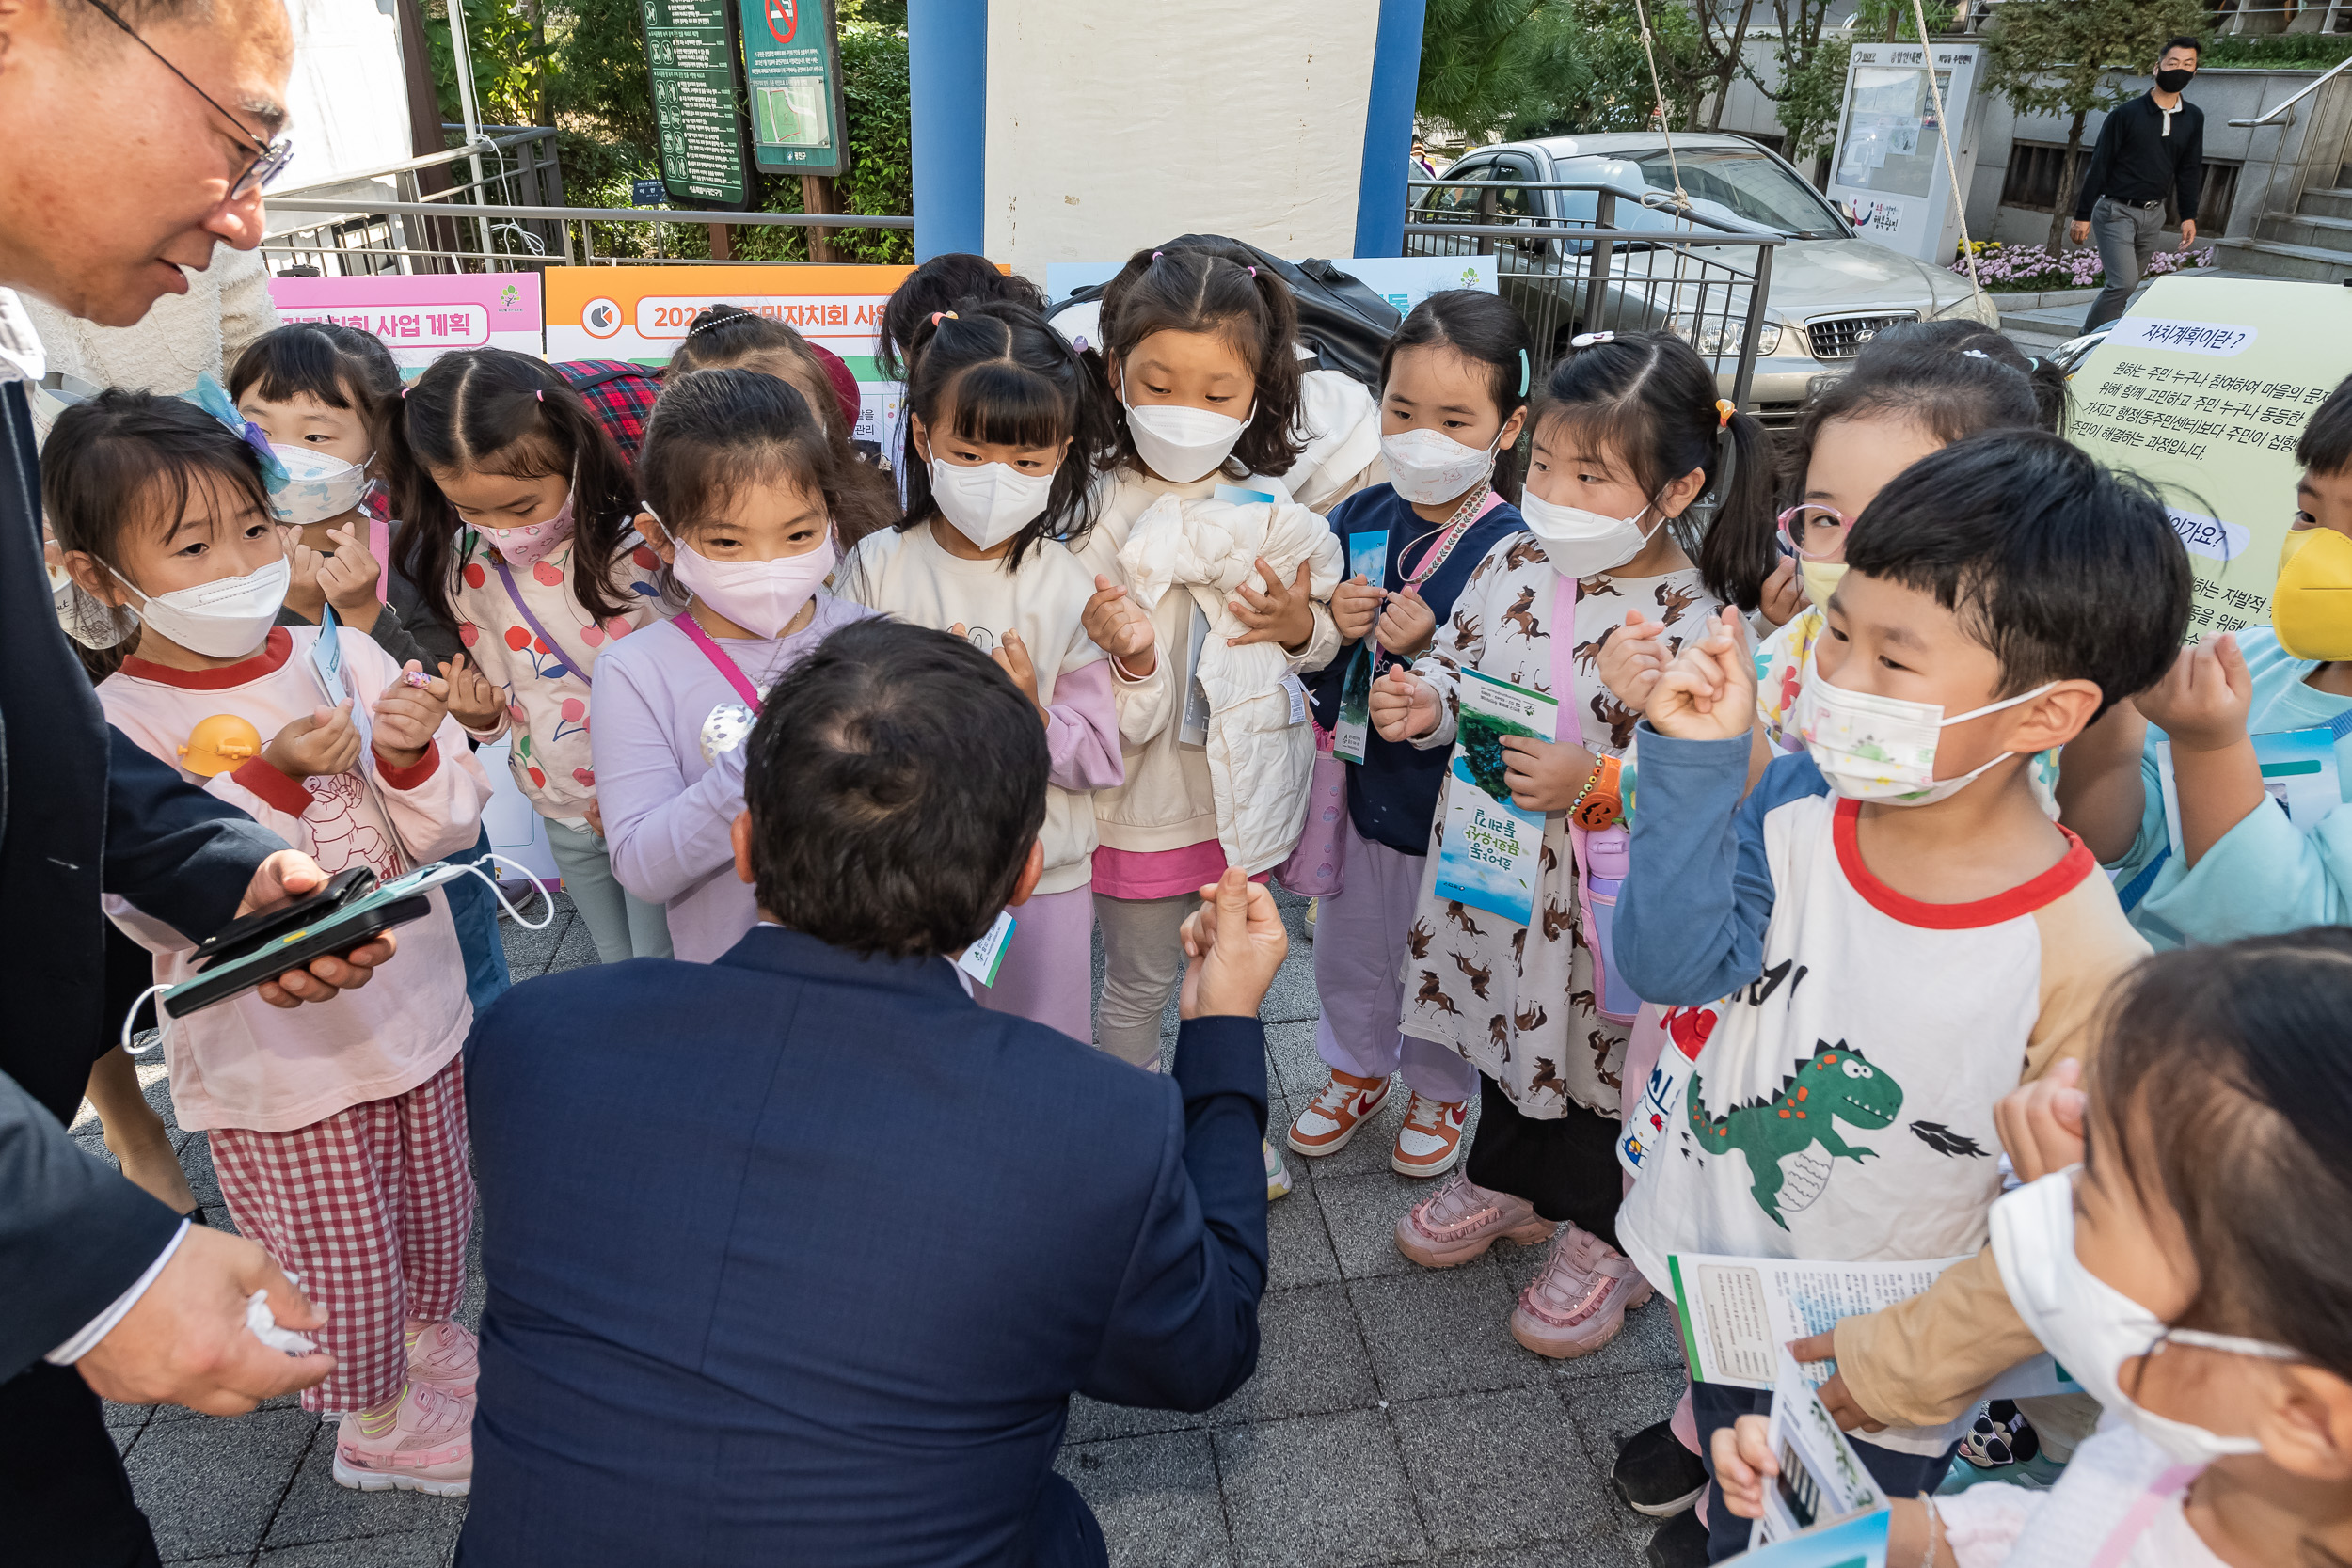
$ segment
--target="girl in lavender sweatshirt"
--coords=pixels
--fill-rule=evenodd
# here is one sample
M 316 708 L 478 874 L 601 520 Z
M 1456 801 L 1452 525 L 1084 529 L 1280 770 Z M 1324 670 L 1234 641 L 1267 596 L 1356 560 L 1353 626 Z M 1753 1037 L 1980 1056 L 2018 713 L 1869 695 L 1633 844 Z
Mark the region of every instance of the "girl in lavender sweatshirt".
M 825 594 L 820 587 L 836 562 L 833 514 L 842 483 L 835 451 L 799 390 L 775 376 L 726 368 L 688 373 L 669 380 L 651 418 L 636 470 L 644 505 L 635 526 L 691 597 L 685 611 L 610 648 L 598 665 L 601 687 L 591 742 L 613 874 L 634 897 L 665 906 L 675 958 L 705 962 L 725 953 L 757 920 L 753 889 L 735 875 L 730 829 L 742 809 L 743 743 L 769 688 L 836 626 L 873 613 Z

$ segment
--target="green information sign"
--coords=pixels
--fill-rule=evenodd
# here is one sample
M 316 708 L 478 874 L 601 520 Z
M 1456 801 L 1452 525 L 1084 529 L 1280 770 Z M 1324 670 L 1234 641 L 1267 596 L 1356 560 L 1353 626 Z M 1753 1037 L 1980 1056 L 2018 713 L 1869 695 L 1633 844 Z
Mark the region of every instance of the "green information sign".
M 847 172 L 842 131 L 844 118 L 836 18 L 829 14 L 825 0 L 739 0 L 756 166 L 763 171 L 827 175 Z
M 730 0 L 642 0 L 646 51 L 664 179 L 672 198 L 734 210 L 747 210 L 752 196 L 739 101 L 740 77 L 733 30 Z

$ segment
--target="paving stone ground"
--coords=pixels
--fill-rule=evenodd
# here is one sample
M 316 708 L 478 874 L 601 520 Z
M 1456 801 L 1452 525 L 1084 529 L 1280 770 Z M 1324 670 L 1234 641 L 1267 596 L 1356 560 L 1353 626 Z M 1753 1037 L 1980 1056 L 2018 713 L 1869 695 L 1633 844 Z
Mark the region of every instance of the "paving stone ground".
M 1609 1494 L 1607 1470 L 1621 1438 L 1667 1414 L 1679 1391 L 1677 1351 L 1668 1308 L 1658 1302 L 1633 1314 L 1616 1341 L 1585 1360 L 1550 1363 L 1519 1349 L 1506 1329 L 1512 1304 L 1541 1255 L 1510 1247 L 1455 1271 L 1422 1271 L 1394 1250 L 1392 1221 L 1425 1186 L 1391 1174 L 1387 1161 L 1406 1097 L 1401 1091 L 1346 1150 L 1316 1163 L 1286 1155 L 1297 1190 L 1270 1210 L 1271 1283 L 1262 1311 L 1263 1345 L 1257 1375 L 1226 1404 L 1199 1417 L 1074 1402 L 1060 1466 L 1099 1514 L 1115 1564 L 1174 1568 L 1354 1568 L 1354 1564 L 1432 1563 L 1462 1568 L 1603 1568 L 1640 1563 L 1653 1526 Z M 288 1400 L 230 1420 L 174 1409 L 109 1406 L 108 1419 L 167 1563 L 307 1568 L 437 1568 L 448 1560 L 463 1514 L 463 1501 L 342 1490 L 329 1477 L 333 1433 Z M 1267 999 L 1270 1123 L 1279 1130 L 1325 1082 L 1311 1041 L 1318 1010 L 1300 901 L 1282 898 L 1295 949 Z M 544 933 L 502 926 L 517 980 L 596 960 L 585 928 L 565 902 Z M 211 1223 L 228 1226 L 203 1134 L 173 1132 Z M 151 1102 L 170 1118 L 161 1066 L 141 1069 Z M 97 1119 L 86 1104 L 74 1132 L 104 1158 Z M 473 1324 L 482 1303 L 478 1259 L 462 1318 Z

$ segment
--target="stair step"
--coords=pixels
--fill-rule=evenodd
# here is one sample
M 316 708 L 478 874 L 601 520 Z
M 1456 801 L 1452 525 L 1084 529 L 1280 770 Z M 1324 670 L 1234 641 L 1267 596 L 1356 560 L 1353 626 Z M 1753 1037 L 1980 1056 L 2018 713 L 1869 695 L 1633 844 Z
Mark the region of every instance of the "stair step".
M 2298 201 L 2297 212 L 2302 215 L 2352 219 L 2352 188 L 2337 187 L 2306 188 Z
M 2264 241 L 2344 251 L 2347 264 L 2352 264 L 2352 217 L 2328 216 L 2307 213 L 2286 214 L 2265 214 L 2257 225 L 2256 238 Z
M 2225 263 L 2234 269 L 2288 279 L 2338 283 L 2352 276 L 2352 254 L 2312 245 L 2237 238 L 2224 238 L 2216 242 Z

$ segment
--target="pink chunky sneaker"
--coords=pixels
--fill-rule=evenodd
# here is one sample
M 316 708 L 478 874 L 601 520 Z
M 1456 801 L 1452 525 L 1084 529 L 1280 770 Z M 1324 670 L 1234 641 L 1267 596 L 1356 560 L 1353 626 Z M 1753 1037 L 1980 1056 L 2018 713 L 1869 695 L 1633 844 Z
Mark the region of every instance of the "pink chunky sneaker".
M 405 1325 L 408 1375 L 415 1380 L 430 1383 L 444 1393 L 469 1399 L 475 1393 L 478 1374 L 478 1343 L 476 1337 L 453 1321 L 430 1323 L 411 1319 Z
M 1511 1320 L 1512 1333 L 1520 1344 L 1538 1354 L 1552 1358 L 1572 1358 L 1597 1352 L 1618 1333 L 1627 1311 L 1648 1302 L 1654 1291 L 1628 1258 L 1594 1235 L 1571 1225 L 1563 1227 L 1542 1272 L 1522 1291 Z
M 339 1486 L 365 1491 L 412 1490 L 441 1497 L 463 1497 L 469 1492 L 472 1453 L 470 1440 L 473 1400 L 445 1394 L 427 1383 L 410 1382 L 388 1421 L 373 1432 L 378 1421 L 357 1413 L 342 1416 L 338 1428 L 332 1475 Z
M 1523 1245 L 1538 1243 L 1551 1237 L 1556 1226 L 1536 1216 L 1528 1201 L 1478 1186 L 1457 1172 L 1433 1194 L 1417 1204 L 1396 1223 L 1395 1244 L 1406 1257 L 1427 1268 L 1447 1268 L 1470 1261 L 1486 1253 L 1498 1239 L 1508 1239 Z

